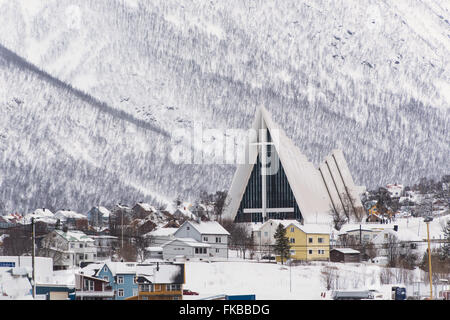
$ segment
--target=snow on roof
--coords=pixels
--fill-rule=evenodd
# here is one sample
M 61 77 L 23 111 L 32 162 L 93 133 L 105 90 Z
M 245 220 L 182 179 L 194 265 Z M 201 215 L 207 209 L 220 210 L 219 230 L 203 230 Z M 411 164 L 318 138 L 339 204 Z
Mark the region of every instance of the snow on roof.
M 12 299 L 22 300 L 27 299 L 31 299 L 31 291 L 32 287 L 30 282 L 26 276 L 22 276 L 18 277 L 12 274 L 14 272 L 11 270 L 13 272 L 0 272 L 0 296 L 4 297 L 8 297 Z
M 110 262 L 110 261 L 105 263 L 109 269 L 114 276 L 118 274 L 135 274 L 136 272 L 136 264 L 138 263 L 128 262 Z
M 65 220 L 69 218 L 72 219 L 85 219 L 87 218 L 85 215 L 78 213 L 74 211 L 68 210 L 60 210 L 55 213 L 54 217 L 61 220 Z
M 106 208 L 102 206 L 99 206 L 98 209 L 100 213 L 103 213 L 101 214 L 105 217 L 109 217 L 110 213 L 110 211 Z
M 136 268 L 136 272 L 137 276 L 144 277 L 148 281 L 152 283 L 168 284 L 169 283 L 184 283 L 184 265 L 180 264 L 166 264 L 162 263 L 157 265 L 156 264 L 148 265 L 138 265 Z
M 68 241 L 88 242 L 93 242 L 94 240 L 86 235 L 86 234 L 80 231 L 75 230 L 71 230 L 66 232 L 64 232 L 61 230 L 56 230 L 54 231 Z
M 186 217 L 191 219 L 196 218 L 195 214 L 194 214 L 189 210 L 185 207 L 180 207 L 175 210 L 174 214 L 175 216 L 178 212 L 179 213 Z
M 335 250 L 341 252 L 345 254 L 359 254 L 360 252 L 354 249 L 348 248 L 334 248 L 330 250 Z
M 339 234 L 343 234 L 349 232 L 357 230 L 358 230 L 359 232 L 360 226 L 362 231 L 370 231 L 368 232 L 376 231 L 380 231 L 386 228 L 387 225 L 373 224 L 344 224 L 339 231 Z
M 174 241 L 178 241 L 182 242 L 186 245 L 192 247 L 211 247 L 211 245 L 206 243 L 199 242 L 196 240 L 192 238 L 175 238 L 175 239 L 168 241 L 160 246 L 164 247 L 174 242 Z
M 184 277 L 184 265 L 175 264 L 171 265 L 167 265 L 163 264 L 164 265 L 159 265 L 159 271 L 155 270 L 153 275 L 154 283 L 183 283 Z
M 81 267 L 80 274 L 81 272 L 85 275 L 91 276 L 95 276 L 96 272 L 101 269 L 104 265 L 106 263 L 92 263 L 88 265 L 82 268 Z
M 145 203 L 138 203 L 136 204 L 144 209 L 144 210 L 149 211 L 155 212 L 157 211 L 155 207 L 150 205 L 151 204 Z
M 158 252 L 163 251 L 163 248 L 161 247 L 149 247 L 145 248 L 146 251 L 153 252 Z
M 329 225 L 325 224 L 306 224 L 302 225 L 301 223 L 296 220 L 279 220 L 282 225 L 286 228 L 291 225 L 295 226 L 307 234 L 330 234 L 331 232 L 331 228 Z
M 147 235 L 154 236 L 170 236 L 174 234 L 178 229 L 179 228 L 157 228 L 157 229 L 150 231 L 152 232 L 147 233 Z
M 184 223 L 188 223 L 194 227 L 199 233 L 204 234 L 214 234 L 229 235 L 231 234 L 216 221 L 199 221 L 201 222 L 193 221 L 187 221 Z
M 48 209 L 42 208 L 44 209 L 36 209 L 32 214 L 44 217 L 54 217 L 54 214 Z

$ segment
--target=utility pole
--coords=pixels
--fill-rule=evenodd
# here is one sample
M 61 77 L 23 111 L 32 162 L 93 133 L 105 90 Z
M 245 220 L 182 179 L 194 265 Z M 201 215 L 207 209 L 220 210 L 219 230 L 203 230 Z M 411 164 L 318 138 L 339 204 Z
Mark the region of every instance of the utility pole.
M 432 278 L 432 272 L 431 253 L 430 246 L 429 227 L 429 222 L 430 222 L 434 219 L 431 217 L 427 217 L 424 219 L 424 223 L 425 221 L 427 225 L 427 231 L 428 249 L 428 256 L 429 272 L 430 290 L 430 300 L 434 299 L 433 298 Z
M 121 247 L 123 250 L 123 211 L 121 211 Z
M 34 216 L 31 220 L 32 228 L 32 283 L 33 281 L 32 289 L 32 293 L 33 299 L 35 299 L 36 293 L 36 288 L 35 269 L 35 229 Z

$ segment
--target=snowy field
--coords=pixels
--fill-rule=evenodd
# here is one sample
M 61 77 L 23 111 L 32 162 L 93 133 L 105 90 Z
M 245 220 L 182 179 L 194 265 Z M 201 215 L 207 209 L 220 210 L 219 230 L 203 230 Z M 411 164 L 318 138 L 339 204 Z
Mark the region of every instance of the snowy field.
M 232 261 L 228 262 L 186 262 L 186 281 L 185 288 L 199 293 L 199 296 L 183 296 L 184 300 L 204 298 L 222 294 L 232 295 L 255 294 L 257 300 L 315 300 L 330 299 L 331 291 L 327 291 L 321 273 L 322 269 L 326 266 L 338 267 L 339 281 L 340 290 L 349 290 L 354 289 L 363 290 L 374 289 L 383 294 L 385 299 L 389 299 L 392 285 L 380 285 L 380 275 L 381 267 L 373 264 L 353 263 L 341 264 L 343 263 L 316 262 L 309 265 L 290 266 L 283 266 L 273 263 L 242 261 Z M 326 291 L 325 299 L 320 295 Z

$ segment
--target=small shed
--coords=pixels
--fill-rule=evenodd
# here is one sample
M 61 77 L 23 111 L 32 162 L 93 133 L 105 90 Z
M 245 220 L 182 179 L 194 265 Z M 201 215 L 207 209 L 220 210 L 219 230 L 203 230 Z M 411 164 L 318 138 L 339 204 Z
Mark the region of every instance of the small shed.
M 330 250 L 330 261 L 333 262 L 360 262 L 361 260 L 361 256 L 359 251 L 349 248 L 335 248 Z

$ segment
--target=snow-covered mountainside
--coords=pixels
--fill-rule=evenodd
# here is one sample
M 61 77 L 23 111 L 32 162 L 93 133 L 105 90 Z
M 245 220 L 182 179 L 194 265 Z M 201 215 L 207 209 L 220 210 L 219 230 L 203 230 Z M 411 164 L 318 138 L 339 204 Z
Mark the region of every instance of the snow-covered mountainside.
M 171 130 L 201 122 L 209 128 L 249 128 L 257 105 L 264 105 L 306 155 L 316 164 L 334 148 L 342 148 L 357 184 L 372 187 L 390 182 L 413 183 L 423 176 L 436 177 L 449 172 L 450 75 L 449 70 L 450 44 L 450 4 L 445 0 L 351 1 L 148 1 L 90 0 L 84 1 L 0 0 L 0 77 L 0 199 L 8 210 L 29 210 L 40 206 L 52 209 L 69 208 L 83 212 L 97 203 L 169 200 L 178 195 L 194 197 L 201 188 L 211 191 L 228 188 L 235 168 L 231 165 L 176 165 L 168 158 Z

